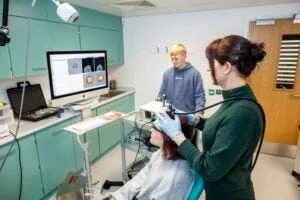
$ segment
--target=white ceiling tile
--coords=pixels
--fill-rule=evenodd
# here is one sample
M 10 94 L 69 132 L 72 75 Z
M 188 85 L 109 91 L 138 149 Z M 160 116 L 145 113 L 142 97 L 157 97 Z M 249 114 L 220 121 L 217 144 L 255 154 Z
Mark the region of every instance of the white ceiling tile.
M 211 10 L 222 9 L 235 8 L 249 6 L 255 6 L 276 4 L 300 2 L 300 0 L 221 0 L 223 1 L 217 0 L 146 0 L 155 5 L 155 8 L 139 6 L 125 6 L 115 5 L 113 4 L 121 3 L 137 1 L 138 0 L 66 0 L 68 3 L 100 11 L 116 15 L 123 16 L 128 16 L 145 15 L 154 14 L 183 12 L 192 11 Z

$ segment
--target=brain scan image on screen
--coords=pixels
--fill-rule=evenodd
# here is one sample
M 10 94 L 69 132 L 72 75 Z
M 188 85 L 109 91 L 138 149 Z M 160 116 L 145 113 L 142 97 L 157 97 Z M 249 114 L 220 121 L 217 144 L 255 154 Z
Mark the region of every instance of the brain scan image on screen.
M 74 59 L 68 59 L 68 73 L 71 74 L 78 74 L 83 73 L 82 64 L 82 59 L 78 58 L 80 59 L 76 58 L 72 58 Z
M 97 80 L 101 82 L 102 80 L 103 82 L 104 76 L 101 74 L 100 74 L 97 76 Z
M 84 93 L 88 95 L 95 95 L 97 92 L 97 90 L 108 88 L 108 83 L 107 58 L 107 52 L 100 50 L 94 50 L 92 51 L 53 51 L 47 52 L 47 60 L 49 76 L 49 81 L 51 92 L 51 99 L 63 98 L 63 100 L 69 100 L 69 96 L 74 95 L 74 101 L 78 100 L 82 100 L 82 95 L 78 95 L 76 94 Z M 56 101 L 60 103 L 60 100 Z
M 106 84 L 106 75 L 105 71 L 98 71 L 94 73 L 95 86 L 104 85 Z
M 104 61 L 104 57 L 98 57 L 94 58 L 95 67 L 95 71 L 101 71 L 105 70 L 106 66 L 105 68 Z
M 94 84 L 94 77 L 93 73 L 85 73 L 87 74 L 83 74 L 83 83 L 85 88 L 90 87 L 92 87 Z
M 94 64 L 94 59 L 92 58 L 86 58 L 82 59 L 82 65 L 83 71 L 84 73 L 93 72 L 94 70 L 94 66 L 93 68 Z
M 87 64 L 84 68 L 84 73 L 92 72 L 92 66 L 88 65 Z

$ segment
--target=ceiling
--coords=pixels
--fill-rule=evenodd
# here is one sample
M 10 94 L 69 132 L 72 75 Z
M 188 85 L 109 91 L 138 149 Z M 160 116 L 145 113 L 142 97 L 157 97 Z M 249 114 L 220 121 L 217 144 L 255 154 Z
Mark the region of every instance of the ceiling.
M 253 6 L 269 5 L 276 4 L 289 3 L 300 2 L 300 0 L 220 0 L 157 0 L 63 0 L 73 5 L 76 5 L 108 13 L 119 16 L 135 16 L 148 15 L 168 13 L 173 13 L 186 12 L 197 11 L 212 10 L 233 8 Z

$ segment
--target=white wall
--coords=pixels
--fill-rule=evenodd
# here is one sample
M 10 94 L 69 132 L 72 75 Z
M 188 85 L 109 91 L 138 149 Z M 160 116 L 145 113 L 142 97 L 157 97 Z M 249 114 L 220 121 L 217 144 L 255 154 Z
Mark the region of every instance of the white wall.
M 291 4 L 285 4 L 269 6 L 249 7 L 234 9 L 174 14 L 155 15 L 136 17 L 128 17 L 123 19 L 124 23 L 123 31 L 124 37 L 125 65 L 114 69 L 110 73 L 113 78 L 117 79 L 119 85 L 132 86 L 136 88 L 136 103 L 137 107 L 151 100 L 155 99 L 161 83 L 163 73 L 171 64 L 168 53 L 165 52 L 165 45 L 169 48 L 174 44 L 180 42 L 186 45 L 188 49 L 188 59 L 201 73 L 204 80 L 204 85 L 207 92 L 209 88 L 214 88 L 211 84 L 210 74 L 206 71 L 208 65 L 204 54 L 206 46 L 214 39 L 230 34 L 237 34 L 247 37 L 249 21 L 258 18 L 270 18 L 268 17 L 283 18 L 290 17 L 295 13 L 300 13 L 300 3 L 295 3 Z M 221 98 L 220 96 L 207 96 L 207 106 Z M 158 54 L 156 47 L 159 47 L 160 52 Z

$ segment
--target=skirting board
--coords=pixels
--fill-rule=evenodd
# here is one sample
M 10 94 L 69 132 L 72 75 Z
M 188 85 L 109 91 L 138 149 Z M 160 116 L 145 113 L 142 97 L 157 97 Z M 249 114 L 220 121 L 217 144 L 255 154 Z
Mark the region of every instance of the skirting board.
M 296 156 L 296 152 L 297 146 L 291 145 L 282 144 L 270 142 L 264 141 L 262 145 L 261 152 L 262 153 L 274 155 L 279 156 L 293 158 L 293 160 Z

